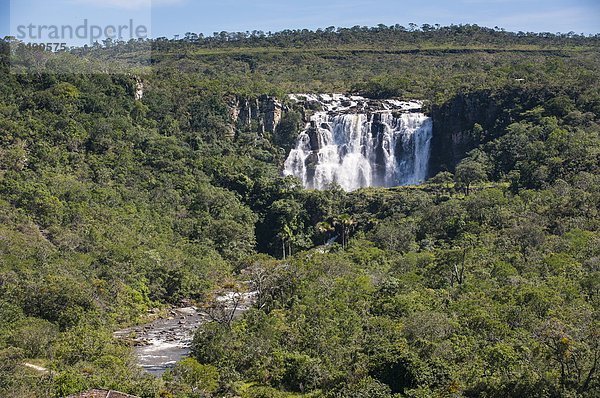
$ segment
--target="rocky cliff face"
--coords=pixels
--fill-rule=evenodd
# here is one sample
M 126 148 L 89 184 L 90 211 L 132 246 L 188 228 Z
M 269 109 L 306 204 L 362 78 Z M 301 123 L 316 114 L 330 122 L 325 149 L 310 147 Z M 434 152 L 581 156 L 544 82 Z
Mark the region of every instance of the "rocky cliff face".
M 385 112 L 400 113 L 421 112 L 423 105 L 422 101 L 404 101 L 397 99 L 374 99 L 355 95 L 333 94 L 290 94 L 289 98 L 297 104 L 304 111 L 306 122 L 310 122 L 310 116 L 316 112 L 341 113 L 350 114 L 371 114 Z
M 503 112 L 513 99 L 523 101 L 519 93 L 505 93 L 498 97 L 486 91 L 461 94 L 440 106 L 433 106 L 429 115 L 433 124 L 430 143 L 430 154 L 427 167 L 427 178 L 445 170 L 454 171 L 455 166 L 465 157 L 468 152 L 480 144 L 479 137 L 473 134 L 475 124 L 481 125 L 484 130 L 493 130 L 499 124 L 508 125 L 510 117 Z M 293 109 L 301 113 L 307 127 L 305 131 L 308 144 L 315 154 L 306 158 L 316 164 L 316 153 L 327 145 L 319 132 L 322 127 L 315 115 L 322 114 L 332 115 L 336 113 L 347 115 L 365 114 L 372 123 L 373 133 L 377 134 L 381 114 L 389 114 L 394 118 L 399 118 L 402 114 L 421 113 L 422 103 L 414 101 L 405 102 L 396 100 L 378 100 L 351 96 L 336 98 L 332 96 L 299 94 L 289 96 L 296 104 Z M 237 132 L 252 130 L 261 135 L 267 133 L 276 134 L 283 117 L 290 110 L 277 99 L 266 95 L 254 98 L 232 97 L 228 99 L 233 124 L 227 134 L 228 138 L 235 139 Z M 380 153 L 378 158 L 384 157 Z
M 459 95 L 441 106 L 433 106 L 431 114 L 433 121 L 433 133 L 429 173 L 430 177 L 444 170 L 453 171 L 455 167 L 466 155 L 470 151 L 479 145 L 479 139 L 472 133 L 476 123 L 487 129 L 493 127 L 500 113 L 499 107 L 495 100 L 487 93 L 479 92 L 469 94 Z
M 378 136 L 384 133 L 382 116 L 387 114 L 393 119 L 405 118 L 412 119 L 414 115 L 421 114 L 431 119 L 433 125 L 430 142 L 430 154 L 427 167 L 427 177 L 431 177 L 441 171 L 453 171 L 458 163 L 465 158 L 468 152 L 476 148 L 482 143 L 482 139 L 489 140 L 501 135 L 508 125 L 518 119 L 520 109 L 529 109 L 545 98 L 550 98 L 552 94 L 541 91 L 526 90 L 522 88 L 514 88 L 495 92 L 488 90 L 459 94 L 442 105 L 433 106 L 429 112 L 422 110 L 423 104 L 417 101 L 379 100 L 353 96 L 318 94 L 302 94 L 290 95 L 290 99 L 295 103 L 290 109 L 275 98 L 265 95 L 253 99 L 237 97 L 230 98 L 228 102 L 231 110 L 231 117 L 234 122 L 229 133 L 230 137 L 234 138 L 237 131 L 248 130 L 256 125 L 258 133 L 282 134 L 277 127 L 285 125 L 286 114 L 295 113 L 302 116 L 298 123 L 306 124 L 305 130 L 293 131 L 291 140 L 295 140 L 295 134 L 305 134 L 307 151 L 312 152 L 307 155 L 306 164 L 313 165 L 317 163 L 317 153 L 327 146 L 324 135 L 319 132 L 333 123 L 337 113 L 340 122 L 348 121 L 350 115 L 364 115 L 370 127 L 371 136 Z M 380 149 L 374 151 L 376 164 L 382 163 L 383 155 Z M 476 124 L 482 127 L 485 137 L 477 131 Z M 348 150 L 347 144 L 343 149 Z
M 228 135 L 232 138 L 235 137 L 236 130 L 242 130 L 250 128 L 255 121 L 258 126 L 258 134 L 270 133 L 274 133 L 282 118 L 285 108 L 280 101 L 273 97 L 265 95 L 256 98 L 231 97 L 228 101 L 231 113 L 231 119 L 234 123 Z
M 429 177 L 446 170 L 454 171 L 455 166 L 464 158 L 469 151 L 476 148 L 482 143 L 502 135 L 508 125 L 521 118 L 520 113 L 527 109 L 531 109 L 537 105 L 553 97 L 553 93 L 545 88 L 537 89 L 528 89 L 520 87 L 515 87 L 495 92 L 485 90 L 464 94 L 459 94 L 449 101 L 440 106 L 434 106 L 430 115 L 433 119 L 433 128 L 432 149 L 430 161 Z M 483 131 L 483 136 L 474 130 L 477 123 Z

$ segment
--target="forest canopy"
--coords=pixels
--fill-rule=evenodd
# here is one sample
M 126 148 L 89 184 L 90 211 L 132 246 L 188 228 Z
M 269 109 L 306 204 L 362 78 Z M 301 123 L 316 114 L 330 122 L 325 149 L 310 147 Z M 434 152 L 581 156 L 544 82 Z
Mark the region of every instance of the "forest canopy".
M 600 38 L 596 35 L 509 32 L 472 25 L 443 26 L 385 26 L 268 32 L 218 33 L 207 38 L 191 32 L 177 39 L 153 39 L 150 65 L 122 73 L 67 73 L 65 65 L 126 63 L 136 57 L 139 42 L 107 43 L 56 54 L 22 51 L 19 65 L 43 65 L 42 70 L 11 70 L 13 38 L 2 39 L 0 86 L 0 397 L 60 397 L 94 388 L 114 389 L 144 397 L 596 397 L 600 387 L 599 307 L 600 259 Z M 281 176 L 281 166 L 306 120 L 285 95 L 298 92 L 359 93 L 372 98 L 422 99 L 429 115 L 451 127 L 435 132 L 441 138 L 461 137 L 460 151 L 432 153 L 431 177 L 424 185 L 345 192 L 335 186 L 323 191 L 305 190 L 297 178 Z M 137 368 L 130 343 L 113 338 L 114 330 L 148 321 L 148 313 L 178 305 L 185 299 L 200 305 L 225 285 L 258 292 L 256 304 L 236 321 L 205 323 L 196 333 L 191 355 L 159 379 Z M 256 119 L 242 125 L 231 116 L 235 101 L 254 101 L 265 95 L 279 100 L 287 109 L 277 130 L 267 132 Z M 42 374 L 24 363 L 48 369 Z

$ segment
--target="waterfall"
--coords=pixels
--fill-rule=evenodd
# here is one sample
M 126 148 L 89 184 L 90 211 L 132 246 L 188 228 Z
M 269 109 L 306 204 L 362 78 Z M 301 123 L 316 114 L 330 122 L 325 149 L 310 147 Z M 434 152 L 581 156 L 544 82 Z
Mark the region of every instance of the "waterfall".
M 416 101 L 406 102 L 394 100 L 375 101 L 356 96 L 347 97 L 339 95 L 291 95 L 290 97 L 299 102 L 309 109 L 321 109 L 313 114 L 305 129 L 299 136 L 296 147 L 290 153 L 285 163 L 284 175 L 293 175 L 301 179 L 305 188 L 324 189 L 334 183 L 349 191 L 371 186 L 388 187 L 419 184 L 425 180 L 427 176 L 432 132 L 432 120 L 420 111 L 422 104 Z

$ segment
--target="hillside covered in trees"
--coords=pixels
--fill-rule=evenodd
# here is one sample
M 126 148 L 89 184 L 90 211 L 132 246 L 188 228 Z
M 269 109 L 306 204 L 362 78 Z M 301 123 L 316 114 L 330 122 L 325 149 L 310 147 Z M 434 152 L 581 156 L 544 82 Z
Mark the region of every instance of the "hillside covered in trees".
M 0 88 L 0 397 L 61 397 L 93 388 L 113 389 L 145 397 L 540 397 L 596 397 L 600 389 L 600 167 L 600 38 L 573 34 L 515 33 L 472 26 L 383 27 L 235 33 L 153 40 L 149 64 L 123 73 L 68 73 L 64 66 L 126 64 L 140 55 L 138 42 L 111 43 L 54 54 L 28 50 L 6 37 L 2 42 Z M 358 93 L 371 98 L 419 99 L 435 124 L 429 180 L 424 185 L 345 192 L 334 185 L 323 191 L 306 190 L 295 177 L 281 177 L 282 164 L 307 120 L 286 94 L 295 93 Z M 240 318 L 205 323 L 196 333 L 191 356 L 158 379 L 137 368 L 130 343 L 112 337 L 117 329 L 146 322 L 153 309 L 165 310 L 187 299 L 201 306 L 223 288 L 256 291 L 256 304 Z M 278 100 L 284 111 L 272 132 L 258 116 L 239 124 L 235 105 L 267 97 Z M 25 74 L 12 67 L 16 53 L 18 65 L 44 65 Z

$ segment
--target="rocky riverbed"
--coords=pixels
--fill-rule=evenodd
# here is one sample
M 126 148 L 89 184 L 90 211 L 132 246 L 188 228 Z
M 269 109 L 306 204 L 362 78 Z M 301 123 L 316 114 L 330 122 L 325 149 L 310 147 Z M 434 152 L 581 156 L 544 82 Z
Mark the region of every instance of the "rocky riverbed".
M 147 324 L 120 330 L 114 333 L 115 338 L 126 339 L 132 342 L 138 365 L 153 375 L 160 376 L 178 361 L 189 355 L 194 332 L 201 324 L 214 320 L 216 316 L 224 314 L 232 314 L 232 317 L 237 317 L 250 308 L 254 300 L 255 293 L 243 293 L 225 292 L 218 296 L 215 302 L 220 308 L 215 312 L 210 309 L 191 306 L 171 309 L 166 317 L 161 318 Z

